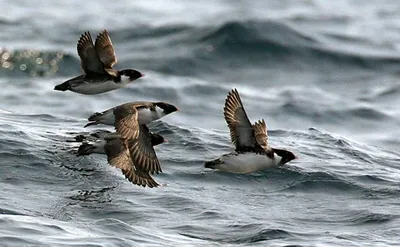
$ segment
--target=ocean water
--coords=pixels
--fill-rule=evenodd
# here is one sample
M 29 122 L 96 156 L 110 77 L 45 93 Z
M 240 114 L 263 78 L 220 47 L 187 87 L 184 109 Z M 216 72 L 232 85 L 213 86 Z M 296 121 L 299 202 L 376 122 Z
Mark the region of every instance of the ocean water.
M 226 1 L 160 1 L 27 1 L 0 1 L 3 10 L 0 15 L 0 246 L 400 246 L 400 240 L 400 51 L 400 6 L 396 0 L 372 1 L 350 0 L 330 1 L 314 0 Z M 77 135 L 100 130 L 113 130 L 105 126 L 83 128 L 89 115 L 123 103 L 137 100 L 164 101 L 177 105 L 181 110 L 151 124 L 149 129 L 162 135 L 169 141 L 155 148 L 164 172 L 153 177 L 163 186 L 151 189 L 136 186 L 126 181 L 120 171 L 108 165 L 105 156 L 76 157 L 75 152 L 80 143 L 70 141 Z M 251 122 L 264 118 L 268 126 L 270 146 L 291 150 L 299 158 L 279 168 L 243 175 L 230 174 L 204 169 L 204 162 L 233 150 L 222 111 L 226 96 L 232 88 L 238 88 Z M 80 73 L 80 61 L 76 52 L 76 43 L 81 33 L 88 30 L 94 37 L 105 27 L 109 32 L 119 58 L 115 68 L 136 68 L 147 76 L 124 88 L 99 95 L 81 95 L 71 92 L 53 91 L 54 86 Z

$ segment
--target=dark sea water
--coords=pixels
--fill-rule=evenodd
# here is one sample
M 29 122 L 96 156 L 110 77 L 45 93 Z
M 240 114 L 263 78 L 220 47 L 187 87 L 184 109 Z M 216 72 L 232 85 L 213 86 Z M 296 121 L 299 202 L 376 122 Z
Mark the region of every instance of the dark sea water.
M 333 1 L 311 0 L 229 1 L 225 0 L 207 1 L 29 1 L 1 1 L 0 30 L 0 246 L 400 246 L 400 6 L 397 0 L 372 1 L 350 0 Z M 113 130 L 103 125 L 96 128 L 83 128 L 89 115 L 123 103 L 137 100 L 164 101 L 177 105 L 181 110 L 151 124 L 150 129 L 163 135 L 169 141 L 155 148 L 164 172 L 153 177 L 163 186 L 154 189 L 138 187 L 128 182 L 119 170 L 108 165 L 105 156 L 76 157 L 74 153 L 79 143 L 69 142 L 75 135 L 102 129 Z M 270 145 L 293 151 L 300 158 L 280 168 L 240 175 L 211 171 L 204 168 L 204 162 L 233 150 L 222 111 L 227 93 L 235 86 L 239 91 L 251 122 L 264 118 L 268 125 Z M 81 33 L 88 30 L 95 36 L 104 28 L 108 30 L 116 50 L 118 61 L 116 68 L 136 68 L 147 75 L 137 83 L 100 95 L 80 95 L 75 93 L 54 91 L 54 86 L 80 73 L 80 61 L 76 52 L 76 43 Z

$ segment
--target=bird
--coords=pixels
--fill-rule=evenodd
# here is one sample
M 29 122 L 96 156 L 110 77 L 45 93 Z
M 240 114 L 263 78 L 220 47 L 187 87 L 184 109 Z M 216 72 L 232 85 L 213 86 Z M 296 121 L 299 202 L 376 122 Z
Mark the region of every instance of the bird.
M 116 107 L 112 108 L 112 113 L 114 120 L 113 124 L 116 132 L 110 134 L 105 136 L 103 144 L 101 142 L 91 147 L 86 145 L 82 146 L 78 150 L 78 154 L 94 152 L 106 153 L 109 164 L 120 168 L 128 180 L 135 184 L 152 187 L 156 187 L 159 185 L 151 178 L 150 174 L 162 172 L 158 159 L 152 146 L 161 143 L 164 139 L 151 133 L 145 124 L 141 124 L 139 120 L 140 114 L 140 109 L 144 104 L 123 104 Z
M 142 73 L 134 69 L 127 69 L 117 70 L 113 68 L 113 65 L 117 63 L 117 59 L 115 53 L 112 42 L 106 29 L 98 34 L 94 45 L 89 31 L 84 32 L 80 37 L 77 44 L 77 51 L 81 61 L 81 67 L 84 73 L 55 86 L 53 90 L 64 91 L 69 90 L 76 93 L 88 95 L 99 94 L 103 93 L 123 87 L 129 83 L 144 76 Z
M 110 165 L 120 169 L 126 178 L 127 179 L 134 184 L 145 187 L 147 186 L 150 188 L 157 187 L 160 185 L 149 175 L 162 172 L 157 156 L 153 147 L 167 141 L 161 135 L 150 132 L 146 125 L 137 125 L 139 136 L 133 139 L 124 138 L 116 132 L 108 134 L 101 140 L 92 144 L 84 142 L 82 143 L 77 152 L 77 156 L 88 155 L 95 153 L 107 155 L 107 160 Z
M 88 119 L 89 123 L 88 123 L 83 127 L 100 124 L 111 125 L 115 125 L 115 116 L 123 114 L 129 115 L 138 113 L 138 118 L 139 124 L 148 124 L 153 121 L 161 118 L 174 112 L 179 111 L 179 108 L 171 104 L 163 102 L 153 102 L 137 101 L 123 104 L 109 109 L 102 112 L 97 112 L 91 115 Z
M 271 147 L 268 142 L 268 137 L 266 124 L 264 119 L 256 121 L 253 125 L 249 120 L 240 97 L 239 93 L 235 87 L 228 94 L 225 102 L 224 111 L 224 117 L 227 123 L 230 133 L 231 140 L 235 147 L 235 151 L 221 156 L 220 158 L 210 161 L 205 162 L 205 167 L 231 173 L 245 174 L 269 168 L 280 167 L 288 162 L 297 158 L 292 152 L 285 150 Z

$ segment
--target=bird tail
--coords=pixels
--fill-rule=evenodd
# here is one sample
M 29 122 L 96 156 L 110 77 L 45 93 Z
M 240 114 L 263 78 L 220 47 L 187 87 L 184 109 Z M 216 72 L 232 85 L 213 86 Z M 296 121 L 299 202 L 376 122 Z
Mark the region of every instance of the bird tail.
M 219 167 L 217 166 L 223 163 L 223 161 L 219 158 L 211 161 L 209 161 L 205 162 L 205 168 L 216 169 Z
M 71 82 L 67 81 L 63 83 L 55 86 L 54 89 L 55 90 L 61 91 L 65 91 L 69 89 L 70 89 L 70 83 Z
M 96 147 L 92 144 L 86 143 L 82 143 L 82 144 L 78 149 L 77 156 L 88 155 L 92 154 L 95 148 Z

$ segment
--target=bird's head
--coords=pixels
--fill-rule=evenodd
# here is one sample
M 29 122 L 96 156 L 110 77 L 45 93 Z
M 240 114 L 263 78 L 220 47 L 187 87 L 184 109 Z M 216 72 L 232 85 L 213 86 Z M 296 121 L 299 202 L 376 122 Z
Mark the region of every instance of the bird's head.
M 132 81 L 140 78 L 144 76 L 144 74 L 143 74 L 137 70 L 131 69 L 125 69 L 120 71 L 120 75 L 123 76 L 130 77 L 128 78 Z

